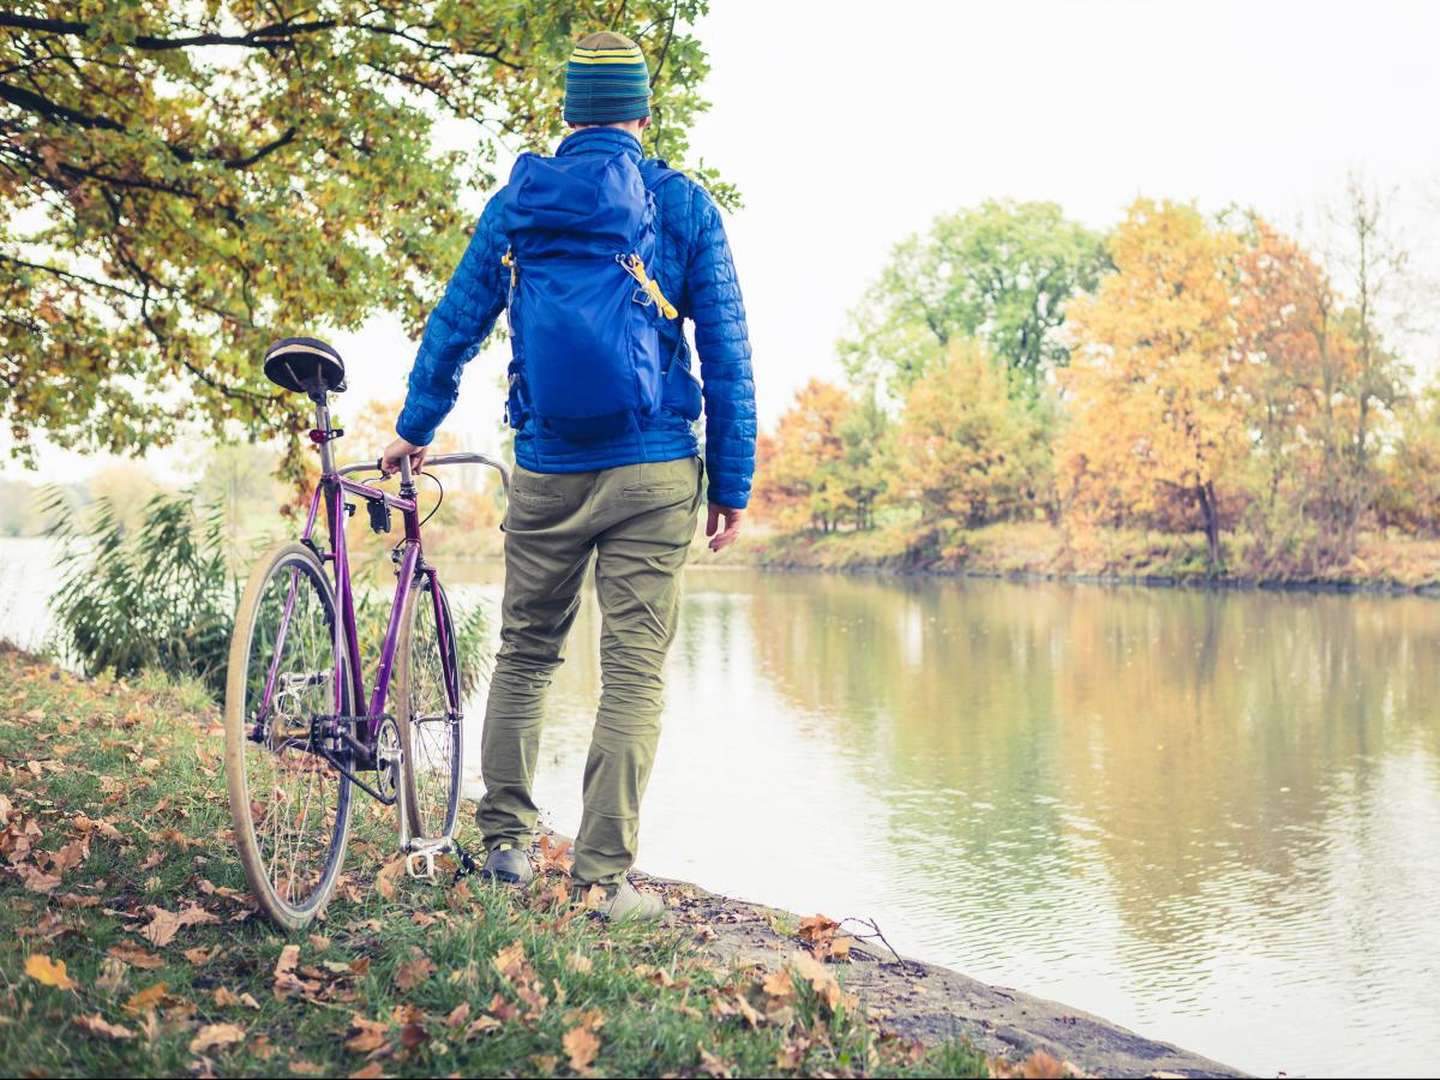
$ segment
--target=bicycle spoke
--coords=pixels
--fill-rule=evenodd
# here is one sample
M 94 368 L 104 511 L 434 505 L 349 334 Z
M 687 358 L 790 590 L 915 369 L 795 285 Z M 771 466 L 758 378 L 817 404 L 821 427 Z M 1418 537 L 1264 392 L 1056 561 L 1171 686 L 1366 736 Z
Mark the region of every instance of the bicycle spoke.
M 349 783 L 318 751 L 339 704 L 348 699 L 343 685 L 337 683 L 337 638 L 333 603 L 320 572 L 302 555 L 274 566 L 255 600 L 241 717 L 242 764 L 248 796 L 248 841 L 254 848 L 252 887 L 274 898 L 282 911 L 304 912 L 319 904 L 335 878 L 348 819 Z

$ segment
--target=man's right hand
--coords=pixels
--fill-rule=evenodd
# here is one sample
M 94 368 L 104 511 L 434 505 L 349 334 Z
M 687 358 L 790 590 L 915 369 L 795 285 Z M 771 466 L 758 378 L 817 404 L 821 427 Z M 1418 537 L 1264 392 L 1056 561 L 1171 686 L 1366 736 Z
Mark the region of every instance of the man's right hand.
M 408 457 L 411 467 L 412 473 L 417 473 L 422 469 L 428 446 L 417 446 L 402 438 L 397 438 L 384 450 L 379 462 L 379 467 L 384 475 L 389 476 L 399 471 L 401 461 Z

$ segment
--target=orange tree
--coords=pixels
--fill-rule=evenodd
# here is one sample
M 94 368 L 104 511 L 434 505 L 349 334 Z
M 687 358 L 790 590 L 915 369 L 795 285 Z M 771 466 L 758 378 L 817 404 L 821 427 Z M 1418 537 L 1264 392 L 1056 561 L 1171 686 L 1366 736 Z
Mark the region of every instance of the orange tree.
M 642 0 L 620 5 L 592 0 L 521 4 L 506 0 L 314 0 L 171 2 L 164 0 L 11 0 L 0 12 L 0 411 L 23 454 L 37 430 L 63 444 L 130 452 L 173 439 L 179 419 L 198 413 L 209 426 L 238 425 L 250 438 L 293 432 L 305 423 L 293 395 L 278 396 L 260 373 L 259 354 L 270 337 L 316 327 L 355 329 L 374 311 L 392 311 L 417 332 L 465 243 L 469 222 L 460 195 L 492 187 L 499 150 L 545 147 L 564 130 L 559 109 L 565 58 L 578 34 L 597 29 L 619 29 L 639 39 L 652 67 L 657 121 L 648 135 L 652 152 L 683 159 L 689 120 L 704 104 L 696 89 L 709 65 L 690 27 L 706 9 L 705 0 Z M 431 136 L 446 122 L 463 134 L 461 149 L 442 149 Z M 708 177 L 722 202 L 733 202 L 734 191 Z M 291 470 L 301 461 L 292 441 Z
M 1070 399 L 1071 421 L 1058 445 L 1058 471 L 1073 521 L 1141 519 L 1163 511 L 1165 501 L 1180 498 L 1198 510 L 1212 567 L 1221 565 L 1221 498 L 1247 448 L 1247 408 L 1235 347 L 1234 261 L 1239 243 L 1234 235 L 1211 226 L 1194 207 L 1142 199 L 1135 202 L 1109 242 L 1116 272 L 1105 278 L 1092 298 L 1081 299 L 1070 306 L 1077 346 L 1060 380 Z
M 815 378 L 797 392 L 794 404 L 780 419 L 773 435 L 763 435 L 758 445 L 755 496 L 757 508 L 782 528 L 791 529 L 808 526 L 831 532 L 846 516 L 855 517 L 858 502 L 847 490 L 844 475 L 847 449 L 844 431 L 856 404 L 844 389 Z

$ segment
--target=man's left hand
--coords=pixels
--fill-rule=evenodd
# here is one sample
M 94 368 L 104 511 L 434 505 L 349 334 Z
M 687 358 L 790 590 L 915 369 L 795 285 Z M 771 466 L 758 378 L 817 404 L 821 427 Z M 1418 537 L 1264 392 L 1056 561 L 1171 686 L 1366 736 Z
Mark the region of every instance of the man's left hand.
M 712 552 L 717 552 L 733 543 L 738 537 L 744 512 L 740 509 L 728 508 L 712 502 L 709 506 L 706 530 L 706 535 L 711 538 L 708 545 Z M 720 523 L 723 518 L 724 528 L 720 530 Z

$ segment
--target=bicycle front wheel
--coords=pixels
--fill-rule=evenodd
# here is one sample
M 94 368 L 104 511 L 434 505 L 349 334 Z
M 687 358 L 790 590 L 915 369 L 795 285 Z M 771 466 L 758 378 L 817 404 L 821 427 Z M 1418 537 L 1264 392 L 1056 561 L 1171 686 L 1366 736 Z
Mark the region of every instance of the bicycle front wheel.
M 343 862 L 351 815 L 351 782 L 320 753 L 337 745 L 336 733 L 353 713 L 347 667 L 338 631 L 334 593 L 318 557 L 304 545 L 289 542 L 272 550 L 255 565 L 237 612 L 230 648 L 225 711 L 225 764 L 237 849 L 253 895 L 272 921 L 291 930 L 305 927 L 323 910 L 335 886 Z
M 398 639 L 395 678 L 395 711 L 404 758 L 403 776 L 411 836 L 422 839 L 442 839 L 452 837 L 459 808 L 462 773 L 462 722 L 459 703 L 450 691 L 459 681 L 454 626 L 445 592 L 437 579 L 427 574 L 419 578 L 410 592 Z

